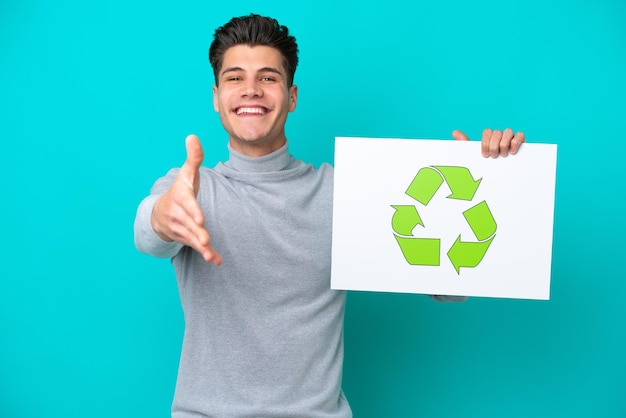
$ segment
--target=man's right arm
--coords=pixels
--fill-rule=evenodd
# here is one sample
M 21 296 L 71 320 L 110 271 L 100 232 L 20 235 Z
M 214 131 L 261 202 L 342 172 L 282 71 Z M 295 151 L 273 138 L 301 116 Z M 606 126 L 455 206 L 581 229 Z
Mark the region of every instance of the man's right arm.
M 187 159 L 183 165 L 178 171 L 167 189 L 161 194 L 157 191 L 147 198 L 140 204 L 135 222 L 135 242 L 138 249 L 143 252 L 159 257 L 170 257 L 176 254 L 184 244 L 197 250 L 206 261 L 221 265 L 221 256 L 210 244 L 210 236 L 204 225 L 204 216 L 197 201 L 200 182 L 199 168 L 203 160 L 203 152 L 199 139 L 194 135 L 189 135 L 186 140 Z

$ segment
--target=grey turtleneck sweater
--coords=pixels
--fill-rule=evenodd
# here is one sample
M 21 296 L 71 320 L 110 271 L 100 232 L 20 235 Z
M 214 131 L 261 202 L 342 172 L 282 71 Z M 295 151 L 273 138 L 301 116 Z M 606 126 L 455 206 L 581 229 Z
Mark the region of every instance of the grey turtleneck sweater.
M 293 158 L 286 146 L 262 158 L 249 158 L 230 149 L 230 159 L 212 169 L 201 167 L 198 198 L 213 245 L 223 258 L 221 267 L 206 263 L 193 249 L 174 243 L 161 241 L 151 228 L 150 217 L 155 200 L 168 189 L 178 172 L 176 168 L 155 183 L 149 196 L 140 204 L 135 222 L 135 243 L 140 251 L 158 257 L 172 257 L 185 321 L 185 331 L 172 413 L 172 417 L 351 417 L 352 413 L 341 391 L 343 352 L 343 324 L 345 292 L 330 289 L 330 277 L 333 168 L 326 163 L 318 169 Z

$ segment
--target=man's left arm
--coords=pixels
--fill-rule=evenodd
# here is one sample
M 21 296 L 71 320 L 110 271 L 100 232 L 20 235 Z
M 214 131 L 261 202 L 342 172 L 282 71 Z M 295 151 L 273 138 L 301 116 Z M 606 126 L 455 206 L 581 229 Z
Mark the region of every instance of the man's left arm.
M 481 153 L 483 157 L 488 158 L 506 157 L 510 154 L 513 155 L 517 153 L 522 143 L 525 143 L 525 136 L 523 132 L 514 133 L 512 129 L 508 128 L 503 131 L 487 128 L 482 131 L 481 148 Z M 455 303 L 467 301 L 468 296 L 438 295 L 429 295 L 434 300 L 440 302 Z M 460 130 L 454 130 L 452 133 L 453 139 L 461 141 L 469 141 L 469 137 Z

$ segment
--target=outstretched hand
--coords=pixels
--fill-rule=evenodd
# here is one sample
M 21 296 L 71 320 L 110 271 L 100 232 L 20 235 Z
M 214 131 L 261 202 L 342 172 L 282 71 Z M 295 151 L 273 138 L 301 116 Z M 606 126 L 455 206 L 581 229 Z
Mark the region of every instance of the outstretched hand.
M 510 154 L 515 155 L 518 151 L 521 145 L 521 144 L 525 142 L 525 137 L 523 132 L 514 133 L 510 128 L 505 129 L 504 131 L 494 130 L 488 128 L 482 131 L 481 150 L 483 157 L 489 157 L 496 158 L 499 156 L 505 157 Z M 469 140 L 468 136 L 459 130 L 453 130 L 452 135 L 455 140 Z
M 189 135 L 186 139 L 186 147 L 187 157 L 176 178 L 168 190 L 156 200 L 151 217 L 151 223 L 154 230 L 159 237 L 166 241 L 175 241 L 192 248 L 199 252 L 207 262 L 212 262 L 218 265 L 222 262 L 221 256 L 210 244 L 210 236 L 204 225 L 204 216 L 197 201 L 200 180 L 199 169 L 203 160 L 203 152 L 201 144 L 196 135 Z

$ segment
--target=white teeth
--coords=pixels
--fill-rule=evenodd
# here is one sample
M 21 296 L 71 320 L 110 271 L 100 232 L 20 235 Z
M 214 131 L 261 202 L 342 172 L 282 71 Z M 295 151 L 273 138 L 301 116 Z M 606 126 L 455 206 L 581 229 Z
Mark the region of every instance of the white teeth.
M 246 113 L 259 114 L 265 114 L 266 112 L 264 108 L 254 107 L 242 107 L 237 109 L 236 114 L 239 115 Z

